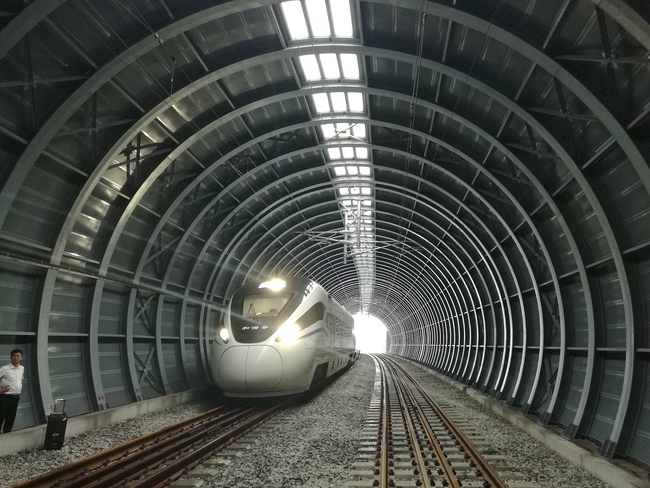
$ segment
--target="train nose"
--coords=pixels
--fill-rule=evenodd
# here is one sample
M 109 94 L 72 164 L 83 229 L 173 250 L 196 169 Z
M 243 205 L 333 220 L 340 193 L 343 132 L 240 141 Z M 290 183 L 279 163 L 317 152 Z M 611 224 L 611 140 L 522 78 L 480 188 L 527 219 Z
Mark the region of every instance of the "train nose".
M 282 378 L 282 359 L 277 350 L 269 346 L 235 346 L 226 350 L 219 361 L 220 366 L 218 373 L 222 388 L 240 391 L 262 391 L 274 388 L 279 384 Z M 226 363 L 227 367 L 221 368 Z

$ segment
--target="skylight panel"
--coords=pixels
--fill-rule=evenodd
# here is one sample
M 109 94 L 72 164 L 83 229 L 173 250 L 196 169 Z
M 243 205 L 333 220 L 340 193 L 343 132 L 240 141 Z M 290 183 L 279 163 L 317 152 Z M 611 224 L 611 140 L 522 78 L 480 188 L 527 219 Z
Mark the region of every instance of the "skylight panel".
M 340 197 L 341 196 L 357 196 L 365 193 L 363 192 L 364 188 L 357 186 L 349 186 L 347 187 L 339 187 L 338 189 Z
M 340 148 L 336 147 L 337 148 L 329 148 L 327 149 L 330 160 L 336 160 L 341 159 L 341 153 Z
M 338 123 L 334 124 L 328 123 L 321 125 L 324 139 L 327 140 L 336 137 L 341 139 L 354 137 L 362 140 L 366 138 L 366 128 L 365 124 L 356 123 L 351 125 L 348 123 Z
M 334 32 L 336 36 L 349 37 L 353 36 L 352 22 L 350 6 L 350 0 L 330 0 L 330 6 L 333 13 Z
M 334 169 L 335 175 L 340 177 L 342 176 L 346 176 L 346 167 L 344 166 L 335 166 Z
M 370 167 L 366 166 L 360 166 L 359 169 L 360 175 L 363 176 L 370 176 L 371 174 L 371 172 Z
M 322 124 L 321 127 L 323 134 L 324 139 L 330 139 L 336 136 L 336 131 L 334 127 L 334 124 Z
M 296 0 L 282 2 L 281 6 L 286 20 L 286 24 L 288 28 L 290 37 L 293 39 L 304 39 L 309 37 L 309 34 L 305 17 L 300 1 Z
M 337 123 L 336 125 L 335 123 L 336 133 L 337 131 L 339 137 L 350 137 L 350 130 L 352 126 L 350 124 L 346 123 Z
M 334 92 L 330 94 L 332 102 L 333 112 L 345 112 L 348 108 L 346 98 L 344 92 Z
M 311 28 L 311 37 L 332 37 L 332 29 L 335 37 L 353 37 L 353 30 L 350 0 L 329 0 L 330 11 L 333 15 L 330 25 L 330 17 L 328 13 L 326 0 L 304 0 L 307 13 L 306 19 L 300 0 L 289 0 L 281 3 L 289 34 L 292 39 L 306 39 L 310 37 L 309 28 Z
M 358 167 L 356 166 L 347 166 L 347 171 L 350 176 L 357 176 L 358 174 Z
M 343 74 L 344 78 L 351 79 L 359 79 L 360 77 L 358 58 L 356 54 L 344 53 L 341 56 L 341 62 L 343 69 Z
M 299 60 L 301 64 L 303 72 L 305 76 L 308 81 L 314 81 L 322 79 L 316 56 L 312 54 L 307 55 L 303 55 L 299 56 Z
M 358 148 L 355 148 L 356 157 L 359 159 L 368 159 L 368 149 L 364 147 L 365 148 L 360 148 L 362 147 Z
M 354 148 L 352 147 L 347 146 L 341 148 L 342 154 L 344 159 L 353 159 L 354 157 Z
M 359 72 L 357 56 L 353 54 L 341 54 L 340 57 L 335 53 L 324 53 L 319 55 L 317 59 L 315 54 L 300 55 L 299 60 L 307 81 L 318 81 L 324 79 L 338 79 L 342 78 L 359 80 Z M 363 96 L 356 91 L 354 97 L 354 102 L 350 101 L 350 104 L 354 103 L 355 111 L 363 111 Z M 341 73 L 341 69 L 339 60 L 343 69 L 343 76 Z M 320 69 L 324 70 L 322 76 Z
M 366 137 L 366 128 L 365 124 L 357 124 L 352 127 L 352 134 L 356 137 L 361 139 L 365 139 Z
M 348 92 L 349 107 L 350 111 L 357 112 L 364 112 L 364 106 L 363 95 L 358 92 Z
M 341 77 L 338 61 L 337 55 L 334 53 L 324 53 L 319 56 L 322 64 L 324 75 L 326 79 L 336 79 Z
M 315 108 L 317 113 L 324 113 L 331 112 L 330 104 L 328 97 L 326 93 L 318 93 L 311 95 L 314 102 Z
M 329 18 L 324 0 L 306 0 L 305 4 L 309 18 L 310 23 L 314 37 L 331 37 L 331 32 L 329 22 Z

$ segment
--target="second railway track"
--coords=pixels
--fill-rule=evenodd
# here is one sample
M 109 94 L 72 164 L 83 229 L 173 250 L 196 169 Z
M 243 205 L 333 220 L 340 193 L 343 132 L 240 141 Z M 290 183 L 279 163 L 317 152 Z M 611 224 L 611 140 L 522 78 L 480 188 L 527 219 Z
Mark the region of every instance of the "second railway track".
M 78 461 L 12 486 L 15 488 L 42 488 L 47 487 L 70 488 L 112 487 L 116 486 L 149 488 L 167 486 L 200 463 L 272 417 L 293 400 L 289 400 L 269 406 L 221 406 L 197 416 Z
M 454 410 L 435 402 L 406 370 L 397 363 L 385 356 L 373 356 L 377 371 L 373 398 L 357 457 L 347 483 L 347 488 L 380 487 L 493 487 L 523 488 L 531 486 L 521 481 L 523 476 L 490 449 L 488 441 L 464 425 L 462 419 L 455 419 Z

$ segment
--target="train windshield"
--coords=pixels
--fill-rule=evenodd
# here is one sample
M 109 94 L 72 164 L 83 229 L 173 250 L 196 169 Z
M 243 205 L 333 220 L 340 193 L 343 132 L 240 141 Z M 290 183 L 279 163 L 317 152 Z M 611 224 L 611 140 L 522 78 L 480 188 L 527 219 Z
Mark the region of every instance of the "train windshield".
M 265 341 L 275 332 L 296 308 L 302 300 L 303 294 L 294 290 L 285 289 L 279 292 L 268 289 L 240 289 L 233 296 L 230 313 L 230 324 L 234 339 L 241 343 L 253 343 Z
M 274 295 L 270 296 L 262 295 L 253 295 L 244 297 L 243 304 L 243 317 L 252 318 L 261 322 L 273 322 L 289 300 L 293 294 L 284 294 L 282 295 Z

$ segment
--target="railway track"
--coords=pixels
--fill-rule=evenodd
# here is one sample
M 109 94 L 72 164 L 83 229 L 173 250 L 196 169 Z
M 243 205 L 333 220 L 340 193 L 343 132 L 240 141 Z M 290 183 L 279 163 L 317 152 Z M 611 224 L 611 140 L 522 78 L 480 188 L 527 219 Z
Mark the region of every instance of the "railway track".
M 463 419 L 455 417 L 452 406 L 444 406 L 434 401 L 409 373 L 393 360 L 385 356 L 373 356 L 377 371 L 370 409 L 357 457 L 345 487 L 350 488 L 380 487 L 496 487 L 525 488 L 531 486 L 522 481 L 523 476 L 513 467 L 506 464 L 503 458 L 489 448 L 489 443 L 477 433 L 463 425 Z
M 521 475 L 490 447 L 490 443 L 454 412 L 452 405 L 433 401 L 410 374 L 388 356 L 373 356 L 376 371 L 374 391 L 357 455 L 346 482 L 342 480 L 340 485 L 349 488 L 379 487 L 383 488 L 432 487 L 491 487 L 530 488 Z M 257 437 L 291 419 L 275 415 L 296 402 L 297 396 L 271 406 L 222 406 L 188 420 L 15 485 L 12 488 L 53 487 L 159 487 L 172 485 L 176 480 L 187 485 L 198 479 L 215 479 L 226 466 L 241 459 L 242 453 L 249 452 Z
M 149 488 L 167 486 L 213 455 L 271 418 L 293 401 L 291 398 L 270 406 L 221 406 L 192 418 L 75 462 L 12 486 L 12 488 L 38 488 L 45 487 L 78 488 L 108 487 Z

